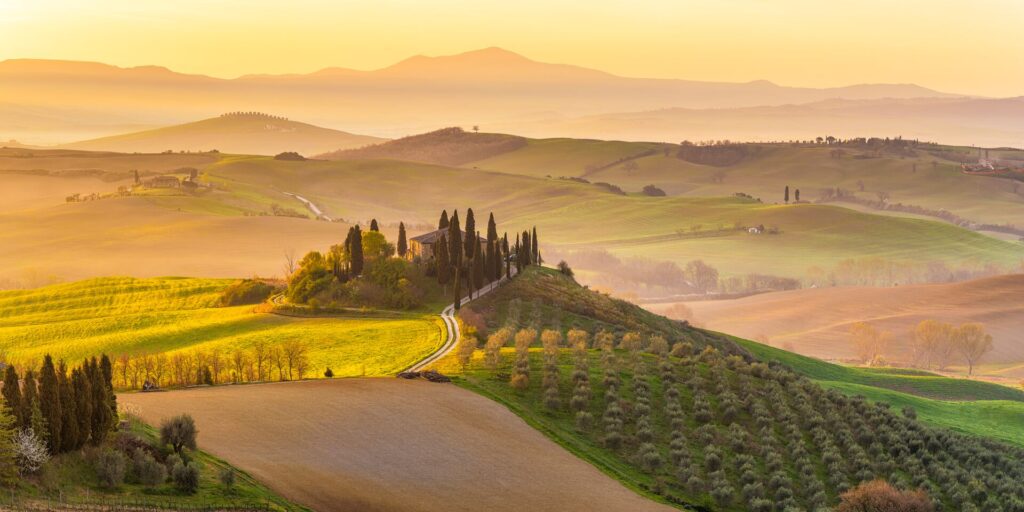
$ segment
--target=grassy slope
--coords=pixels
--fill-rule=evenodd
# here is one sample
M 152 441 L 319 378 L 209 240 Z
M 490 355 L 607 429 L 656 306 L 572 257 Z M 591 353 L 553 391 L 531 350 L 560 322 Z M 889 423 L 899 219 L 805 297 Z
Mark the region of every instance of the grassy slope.
M 60 455 L 49 464 L 54 467 L 59 495 L 53 489 L 37 486 L 33 481 L 26 479 L 18 490 L 18 498 L 27 502 L 58 499 L 64 503 L 111 504 L 119 501 L 136 505 L 146 503 L 161 507 L 174 506 L 183 510 L 189 507 L 207 506 L 244 507 L 264 507 L 274 511 L 308 511 L 303 507 L 292 503 L 279 496 L 245 472 L 233 467 L 225 461 L 203 451 L 193 451 L 190 456 L 201 467 L 199 491 L 191 495 L 179 493 L 169 483 L 149 489 L 139 484 L 125 483 L 113 491 L 97 486 L 95 471 L 80 451 Z M 153 443 L 159 439 L 159 433 L 152 427 L 133 419 L 130 422 L 130 431 Z M 233 468 L 237 480 L 229 493 L 219 481 L 219 472 L 226 468 Z M 114 436 L 107 442 L 113 444 Z
M 297 318 L 255 313 L 252 306 L 216 307 L 220 293 L 232 280 L 172 278 L 101 278 L 32 290 L 0 292 L 0 348 L 14 361 L 38 362 L 46 352 L 72 361 L 101 353 L 114 355 L 219 349 L 228 354 L 236 348 L 247 349 L 260 340 L 272 345 L 298 339 L 308 343 L 311 373 L 316 377 L 329 365 L 337 376 L 390 375 L 402 370 L 437 348 L 442 343 L 440 320 L 425 314 L 375 315 L 371 313 L 349 318 Z
M 733 166 L 717 167 L 695 164 L 659 153 L 634 160 L 639 169 L 628 170 L 624 162 L 593 173 L 585 172 L 585 166 L 610 162 L 658 146 L 651 143 L 606 142 L 570 139 L 533 140 L 524 148 L 492 158 L 471 163 L 466 166 L 495 171 L 540 176 L 585 176 L 592 181 L 606 181 L 620 186 L 629 191 L 639 191 L 644 185 L 655 184 L 670 194 L 693 196 L 720 196 L 742 191 L 769 202 L 781 202 L 783 187 L 800 188 L 804 200 L 816 200 L 820 188 L 838 187 L 859 192 L 859 182 L 863 182 L 865 190 L 857 193 L 861 197 L 875 200 L 877 191 L 889 192 L 891 202 L 924 206 L 933 209 L 944 209 L 973 220 L 990 223 L 1017 222 L 1024 216 L 1024 199 L 1020 191 L 1024 186 L 1002 179 L 963 175 L 957 164 L 940 160 L 938 168 L 933 168 L 934 157 L 922 151 L 914 158 L 885 157 L 866 159 L 850 158 L 859 151 L 847 150 L 847 157 L 840 159 L 830 158 L 830 148 L 815 147 L 765 146 L 758 155 Z M 720 183 L 713 178 L 720 173 L 724 176 Z
M 889 370 L 844 367 L 749 341 L 733 338 L 737 342 L 760 359 L 778 361 L 826 386 L 854 395 L 862 395 L 873 400 L 889 402 L 896 407 L 912 406 L 917 412 L 919 419 L 930 424 L 969 434 L 994 438 L 1024 446 L 1024 431 L 1020 427 L 1024 422 L 1024 392 L 995 384 L 965 379 L 953 379 L 922 372 L 896 372 Z
M 812 205 L 779 206 L 732 198 L 655 198 L 609 194 L 591 185 L 490 173 L 483 175 L 467 170 L 395 161 L 283 162 L 265 158 L 241 158 L 215 164 L 207 170 L 212 179 L 226 179 L 268 189 L 297 192 L 322 205 L 329 214 L 346 218 L 371 216 L 388 221 L 435 222 L 436 212 L 452 205 L 471 205 L 478 211 L 493 211 L 502 224 L 514 228 L 537 224 L 544 243 L 567 245 L 600 245 L 622 255 L 636 255 L 683 262 L 700 257 L 722 268 L 724 273 L 744 274 L 754 272 L 801 276 L 810 266 L 831 267 L 845 258 L 876 257 L 904 261 L 942 260 L 954 266 L 981 261 L 1015 266 L 1024 255 L 1024 248 L 938 222 L 866 214 L 839 207 Z M 783 234 L 771 236 L 754 236 L 732 229 L 735 224 L 777 226 Z

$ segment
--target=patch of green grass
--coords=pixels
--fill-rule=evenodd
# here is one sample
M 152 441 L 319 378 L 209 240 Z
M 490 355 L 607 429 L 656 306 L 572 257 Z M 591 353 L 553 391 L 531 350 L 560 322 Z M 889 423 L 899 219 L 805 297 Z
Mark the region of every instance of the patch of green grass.
M 101 449 L 114 449 L 119 433 L 111 433 L 104 446 L 100 449 L 89 447 L 82 451 L 62 454 L 49 461 L 45 476 L 22 479 L 17 492 L 17 498 L 24 502 L 38 503 L 48 501 L 70 503 L 115 505 L 119 503 L 135 506 L 149 505 L 166 508 L 208 507 L 255 508 L 284 512 L 303 512 L 309 509 L 292 503 L 278 495 L 247 473 L 204 451 L 189 451 L 188 456 L 200 466 L 200 486 L 195 494 L 186 494 L 175 489 L 172 483 L 165 483 L 151 488 L 135 483 L 124 483 L 113 490 L 100 487 L 91 461 Z M 129 432 L 154 445 L 159 441 L 159 434 L 156 429 L 132 418 L 129 422 Z M 219 480 L 220 472 L 226 468 L 235 472 L 235 483 L 229 491 Z
M 260 340 L 272 348 L 294 340 L 302 341 L 308 348 L 310 376 L 319 376 L 329 366 L 337 377 L 393 375 L 437 349 L 442 342 L 443 325 L 438 317 L 424 313 L 396 313 L 304 318 L 255 312 L 254 306 L 217 307 L 223 291 L 235 281 L 218 279 L 164 278 L 102 278 L 30 290 L 0 292 L 0 347 L 11 361 L 36 365 L 46 353 L 72 362 L 103 353 L 114 357 L 120 354 L 134 355 L 219 350 L 227 358 L 236 350 L 248 350 Z
M 932 373 L 915 370 L 883 368 L 863 368 L 838 365 L 739 338 L 732 339 L 759 359 L 767 361 L 777 361 L 786 365 L 794 370 L 815 380 L 830 382 L 842 382 L 858 385 L 875 387 L 937 400 L 970 401 L 987 400 L 1024 402 L 1024 391 L 982 381 L 944 377 Z

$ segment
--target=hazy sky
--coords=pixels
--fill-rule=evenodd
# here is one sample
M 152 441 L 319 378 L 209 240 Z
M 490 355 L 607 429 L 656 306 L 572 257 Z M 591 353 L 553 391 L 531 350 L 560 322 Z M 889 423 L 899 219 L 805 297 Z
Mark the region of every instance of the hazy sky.
M 122 66 L 156 64 L 180 71 L 228 77 L 249 73 L 310 72 L 330 65 L 373 70 L 414 54 L 443 55 L 497 45 L 541 61 L 577 64 L 623 75 L 729 81 L 770 80 L 784 85 L 829 86 L 879 82 L 916 83 L 945 91 L 999 96 L 1024 95 L 1024 0 L 867 0 L 840 2 L 797 0 L 574 0 L 376 0 L 361 2 L 339 0 L 0 0 L 0 58 L 47 58 L 101 61 Z

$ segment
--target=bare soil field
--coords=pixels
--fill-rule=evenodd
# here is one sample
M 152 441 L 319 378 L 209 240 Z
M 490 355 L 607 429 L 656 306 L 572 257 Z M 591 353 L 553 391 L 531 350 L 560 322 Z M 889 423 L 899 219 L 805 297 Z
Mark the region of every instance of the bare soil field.
M 874 288 L 850 287 L 807 289 L 758 295 L 732 300 L 686 302 L 698 323 L 708 328 L 751 339 L 767 336 L 772 345 L 791 349 L 801 354 L 828 359 L 851 358 L 853 353 L 849 332 L 852 323 L 865 321 L 892 333 L 894 346 L 890 358 L 906 357 L 913 327 L 922 320 L 931 319 L 953 323 L 982 322 L 994 339 L 994 350 L 983 359 L 983 363 L 1005 363 L 1024 362 L 1024 273 L 976 280 L 961 283 Z M 659 313 L 668 311 L 673 304 L 651 304 L 644 307 Z
M 644 499 L 590 465 L 573 456 L 499 404 L 452 385 L 381 378 L 231 386 L 118 396 L 119 403 L 132 405 L 147 423 L 158 424 L 161 418 L 188 412 L 197 420 L 200 447 L 240 467 L 288 499 L 320 511 L 588 511 L 666 511 L 675 509 Z

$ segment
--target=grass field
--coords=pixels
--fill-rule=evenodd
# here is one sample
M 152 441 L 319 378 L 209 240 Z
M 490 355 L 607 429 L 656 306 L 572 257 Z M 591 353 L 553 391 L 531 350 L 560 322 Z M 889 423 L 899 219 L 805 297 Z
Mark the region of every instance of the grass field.
M 260 340 L 274 347 L 298 339 L 308 346 L 311 377 L 320 376 L 328 366 L 338 377 L 393 375 L 435 350 L 442 342 L 442 326 L 439 318 L 424 314 L 363 315 L 349 318 L 339 317 L 299 318 L 253 312 L 253 306 L 217 307 L 220 294 L 233 280 L 178 278 L 102 278 L 30 290 L 0 292 L 0 349 L 10 361 L 38 363 L 46 353 L 72 362 L 102 353 L 135 355 L 218 349 L 227 355 L 236 349 L 247 350 Z
M 637 192 L 650 183 L 673 195 L 700 197 L 730 195 L 736 192 L 745 192 L 770 203 L 782 201 L 783 187 L 801 188 L 803 200 L 816 200 L 820 189 L 840 187 L 855 192 L 860 197 L 874 200 L 878 191 L 888 192 L 891 202 L 946 210 L 975 221 L 989 223 L 1019 222 L 1024 216 L 1024 184 L 996 178 L 963 175 L 957 164 L 936 158 L 921 150 L 916 157 L 884 156 L 860 159 L 851 157 L 861 151 L 847 149 L 846 158 L 831 158 L 829 147 L 793 147 L 786 145 L 763 145 L 758 153 L 735 165 L 724 167 L 716 167 L 691 163 L 660 152 L 633 160 L 635 166 L 622 163 L 594 172 L 587 172 L 587 166 L 604 164 L 662 146 L 650 143 L 615 142 L 574 139 L 533 139 L 523 148 L 484 160 L 468 163 L 467 167 L 535 176 L 584 176 L 591 181 L 603 181 L 615 184 L 630 192 Z

